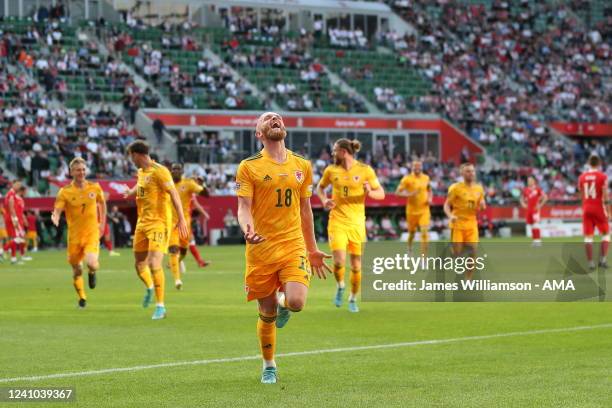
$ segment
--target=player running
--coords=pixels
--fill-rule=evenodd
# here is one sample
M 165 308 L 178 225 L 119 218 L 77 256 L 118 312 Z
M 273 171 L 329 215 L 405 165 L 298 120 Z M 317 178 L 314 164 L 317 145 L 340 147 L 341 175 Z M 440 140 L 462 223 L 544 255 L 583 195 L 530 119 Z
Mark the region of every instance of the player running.
M 20 181 L 15 181 L 5 197 L 4 204 L 4 218 L 8 237 L 8 241 L 4 249 L 11 251 L 11 263 L 22 265 L 24 260 L 30 260 L 23 257 L 23 248 L 25 245 L 25 222 L 24 213 L 25 203 L 23 197 L 25 196 L 26 188 Z M 19 250 L 21 254 L 21 259 L 17 261 L 17 251 Z
M 73 271 L 73 284 L 79 298 L 78 303 L 79 308 L 86 308 L 86 296 L 82 275 L 83 271 L 82 263 L 84 259 L 88 269 L 88 284 L 90 289 L 94 289 L 96 285 L 96 272 L 99 268 L 99 246 L 100 236 L 104 229 L 104 225 L 99 220 L 106 221 L 106 205 L 102 189 L 98 183 L 89 182 L 85 179 L 87 170 L 85 160 L 81 158 L 75 158 L 69 163 L 70 174 L 73 179 L 71 183 L 61 188 L 56 199 L 51 219 L 56 228 L 59 224 L 61 213 L 65 212 L 68 231 L 68 240 L 67 247 L 68 261 Z M 99 214 L 103 215 L 99 219 Z
M 330 211 L 328 230 L 329 243 L 333 254 L 334 271 L 337 287 L 334 303 L 338 308 L 342 306 L 345 287 L 344 279 L 347 247 L 350 256 L 351 272 L 350 278 L 351 288 L 348 305 L 349 311 L 358 313 L 357 298 L 361 282 L 361 266 L 362 244 L 367 241 L 365 222 L 365 203 L 366 197 L 378 200 L 383 200 L 385 196 L 384 190 L 380 184 L 374 171 L 371 167 L 358 161 L 354 157 L 361 147 L 360 142 L 343 138 L 336 141 L 333 148 L 334 164 L 326 168 L 316 190 L 325 208 Z M 328 185 L 332 185 L 332 197 L 328 198 L 325 190 Z
M 191 223 L 192 203 L 196 195 L 208 195 L 205 187 L 197 183 L 193 179 L 183 178 L 183 165 L 179 163 L 174 163 L 171 167 L 172 178 L 179 195 L 181 203 L 183 216 L 188 230 L 188 236 L 184 238 L 179 237 L 179 232 L 177 227 L 178 217 L 176 210 L 173 209 L 173 223 L 174 227 L 171 233 L 169 247 L 170 257 L 169 255 L 170 268 L 173 276 L 176 289 L 180 290 L 183 285 L 181 278 L 181 269 L 180 264 L 186 256 L 191 237 Z
M 610 242 L 609 215 L 607 206 L 609 201 L 608 179 L 606 174 L 601 171 L 602 160 L 597 156 L 593 155 L 588 158 L 588 169 L 579 177 L 578 184 L 579 190 L 582 198 L 583 216 L 583 229 L 586 255 L 590 270 L 595 270 L 595 263 L 593 259 L 593 238 L 596 228 L 602 236 L 600 247 L 600 254 L 599 267 L 603 268 L 607 268 L 607 254 Z
M 238 199 L 238 219 L 246 241 L 246 264 L 245 282 L 248 301 L 257 299 L 259 312 L 257 331 L 264 366 L 261 383 L 277 383 L 277 371 L 274 357 L 276 342 L 276 328 L 283 328 L 290 316 L 290 312 L 300 312 L 305 304 L 311 276 L 311 266 L 319 278 L 325 278 L 325 270 L 331 271 L 323 259 L 332 257 L 317 249 L 310 198 L 312 194 L 312 169 L 309 161 L 287 149 L 284 140 L 287 134 L 281 115 L 268 111 L 259 117 L 256 127 L 256 137 L 264 146 L 260 152 L 242 161 L 237 171 L 236 184 Z M 277 297 L 278 288 L 284 293 Z
M 178 215 L 178 221 L 177 225 L 179 237 L 183 240 L 187 238 L 188 232 L 181 206 L 180 198 L 168 169 L 152 160 L 149 154 L 149 145 L 143 141 L 138 140 L 129 145 L 127 151 L 133 163 L 138 169 L 137 185 L 123 193 L 126 198 L 136 194 L 136 200 L 138 217 L 134 235 L 133 244 L 136 272 L 145 285 L 146 289 L 143 305 L 146 309 L 149 305 L 155 288 L 156 306 L 152 319 L 157 320 L 166 318 L 166 310 L 164 302 L 164 289 L 165 280 L 162 263 L 168 247 L 169 234 L 172 228 L 172 215 L 171 204 Z
M 451 238 L 453 254 L 458 257 L 463 251 L 466 246 L 471 256 L 476 257 L 477 245 L 479 241 L 479 234 L 477 218 L 478 211 L 486 209 L 484 190 L 482 186 L 476 182 L 476 174 L 474 165 L 470 163 L 465 163 L 460 166 L 460 172 L 464 181 L 452 184 L 449 188 L 447 198 L 444 204 L 444 211 L 449 220 L 449 224 L 451 231 Z M 466 278 L 470 280 L 473 270 L 466 271 Z
M 542 242 L 539 221 L 540 223 L 540 213 L 541 209 L 546 202 L 548 198 L 547 196 L 538 185 L 536 180 L 533 176 L 529 176 L 527 182 L 527 186 L 523 189 L 520 201 L 521 206 L 526 209 L 526 224 L 531 226 L 531 230 L 533 242 L 532 246 L 541 246 Z
M 417 229 L 420 231 L 421 245 L 421 254 L 427 255 L 428 241 L 428 233 L 431 215 L 430 214 L 430 207 L 433 197 L 429 176 L 422 172 L 422 161 L 416 160 L 412 163 L 412 172 L 402 178 L 396 190 L 396 195 L 407 197 L 406 206 L 406 219 L 408 227 L 408 252 L 412 255 L 412 250 L 413 242 Z

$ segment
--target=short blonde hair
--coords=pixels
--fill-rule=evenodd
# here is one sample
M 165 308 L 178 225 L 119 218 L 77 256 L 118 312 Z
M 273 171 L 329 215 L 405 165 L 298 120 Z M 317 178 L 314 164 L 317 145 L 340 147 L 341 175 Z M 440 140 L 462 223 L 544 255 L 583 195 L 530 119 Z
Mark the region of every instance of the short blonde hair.
M 87 166 L 86 162 L 83 158 L 79 157 L 75 157 L 77 158 L 72 159 L 69 165 L 70 170 L 71 169 L 76 165 L 81 164 L 85 166 Z

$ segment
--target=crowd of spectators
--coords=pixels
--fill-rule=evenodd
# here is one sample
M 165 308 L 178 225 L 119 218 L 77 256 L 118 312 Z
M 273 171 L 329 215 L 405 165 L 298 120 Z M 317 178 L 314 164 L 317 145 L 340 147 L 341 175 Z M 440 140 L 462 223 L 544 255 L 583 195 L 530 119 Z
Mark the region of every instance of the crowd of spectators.
M 124 152 L 127 145 L 139 136 L 134 127 L 124 118 L 103 107 L 97 112 L 83 110 L 71 112 L 62 107 L 48 108 L 43 100 L 36 105 L 25 106 L 18 104 L 9 104 L 0 108 L 0 145 L 4 162 L 15 172 L 18 177 L 26 179 L 29 186 L 35 186 L 41 194 L 47 193 L 51 181 L 65 181 L 69 176 L 68 162 L 75 157 L 81 157 L 86 160 L 92 176 L 99 178 L 124 178 L 130 176 L 134 169 L 130 165 Z
M 417 110 L 441 111 L 470 130 L 476 124 L 500 124 L 511 120 L 514 126 L 507 127 L 510 132 L 524 123 L 557 119 L 588 122 L 609 122 L 612 118 L 610 103 L 610 89 L 604 86 L 604 80 L 611 74 L 609 42 L 602 35 L 598 27 L 587 28 L 582 26 L 565 6 L 548 2 L 521 1 L 517 3 L 495 0 L 489 9 L 482 4 L 466 6 L 463 2 L 448 0 L 427 1 L 417 0 L 391 0 L 392 7 L 417 29 L 418 35 L 400 36 L 393 32 L 385 33 L 386 39 L 398 52 L 400 63 L 420 69 L 434 84 L 435 95 L 416 99 L 411 102 Z
M 160 27 L 163 33 L 160 41 L 135 41 L 129 31 L 120 30 L 116 27 L 111 27 L 107 33 L 107 39 L 108 48 L 118 56 L 125 52 L 131 59 L 132 63 L 136 69 L 145 79 L 161 89 L 167 91 L 171 103 L 180 108 L 193 109 L 201 108 L 216 109 L 243 109 L 247 106 L 245 100 L 251 93 L 251 89 L 241 80 L 236 80 L 226 65 L 213 63 L 209 58 L 204 57 L 200 45 L 193 34 L 191 25 L 174 25 L 163 23 Z M 174 49 L 192 53 L 195 70 L 190 69 L 186 70 L 184 65 L 174 60 L 171 53 Z M 223 96 L 220 100 L 219 95 Z

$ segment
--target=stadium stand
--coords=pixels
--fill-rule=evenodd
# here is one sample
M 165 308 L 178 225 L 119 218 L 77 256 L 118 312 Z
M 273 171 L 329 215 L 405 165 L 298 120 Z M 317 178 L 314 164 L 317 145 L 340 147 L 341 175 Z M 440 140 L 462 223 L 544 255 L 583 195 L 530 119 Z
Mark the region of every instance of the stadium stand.
M 239 110 L 278 109 L 288 111 L 357 113 L 368 112 L 364 97 L 383 113 L 441 113 L 486 147 L 493 162 L 480 175 L 492 202 L 516 201 L 525 176 L 533 173 L 553 199 L 564 200 L 575 197 L 574 181 L 587 155 L 594 151 L 604 158 L 610 155 L 610 144 L 589 139 L 574 141 L 554 133 L 546 124 L 554 120 L 591 123 L 611 122 L 610 100 L 610 15 L 602 1 L 537 2 L 485 0 L 385 0 L 415 31 L 404 34 L 392 29 L 382 29 L 369 38 L 362 29 L 334 26 L 325 31 L 322 19 L 292 31 L 280 12 L 270 9 L 257 15 L 247 8 L 220 15 L 221 25 L 199 26 L 184 19 L 165 20 L 152 24 L 125 13 L 123 23 L 67 21 L 65 10 L 53 10 L 27 18 L 5 18 L 0 21 L 0 51 L 1 141 L 5 163 L 36 185 L 39 192 L 46 193 L 48 177 L 65 177 L 65 163 L 76 151 L 85 156 L 96 175 L 119 178 L 131 173 L 121 149 L 139 134 L 134 125 L 138 109 L 163 106 L 153 90 L 158 90 L 175 108 Z M 195 172 L 206 178 L 216 194 L 232 194 L 232 167 L 241 157 L 242 148 L 211 131 L 196 141 L 193 135 L 182 134 L 176 139 L 179 145 L 204 144 L 212 148 L 211 162 L 224 165 L 201 167 Z M 362 158 L 373 165 L 387 188 L 393 190 L 413 156 L 386 154 L 383 146 L 380 154 L 368 153 Z M 424 160 L 436 192 L 443 192 L 457 176 L 452 166 L 425 155 Z M 50 167 L 40 172 L 29 169 L 29 161 L 45 155 Z M 318 172 L 330 161 L 328 145 L 313 161 Z M 357 92 L 351 92 L 329 79 L 335 75 Z M 140 87 L 129 72 L 136 72 L 147 85 Z M 259 89 L 254 94 L 247 82 Z

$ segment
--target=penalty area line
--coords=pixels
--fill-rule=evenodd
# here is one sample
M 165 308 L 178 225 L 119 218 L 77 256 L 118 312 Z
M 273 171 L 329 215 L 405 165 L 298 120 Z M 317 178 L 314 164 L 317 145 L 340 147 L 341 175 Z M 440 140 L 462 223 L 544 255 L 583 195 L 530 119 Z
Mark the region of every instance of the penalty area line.
M 274 357 L 289 357 L 358 351 L 400 348 L 427 345 L 434 345 L 512 337 L 560 333 L 612 328 L 612 323 L 606 324 L 535 330 L 500 333 L 494 334 L 453 338 L 424 340 L 373 345 L 345 347 L 284 353 L 278 354 Z M 111 368 L 76 372 L 68 372 L 42 375 L 7 378 L 0 378 L 0 383 L 6 383 L 24 381 L 36 381 L 63 378 L 80 377 L 128 372 L 132 372 L 162 368 L 203 365 L 222 363 L 240 362 L 261 359 L 260 355 L 236 357 L 162 363 L 158 364 Z

